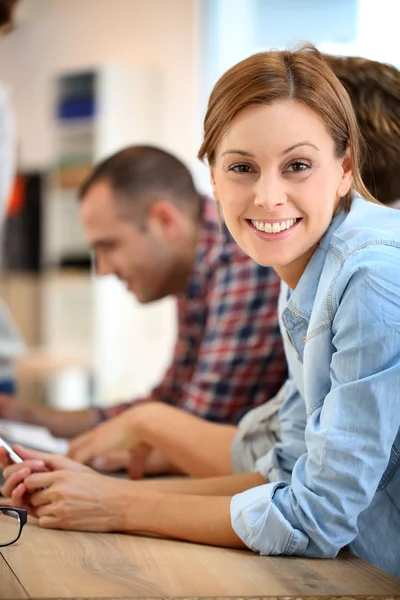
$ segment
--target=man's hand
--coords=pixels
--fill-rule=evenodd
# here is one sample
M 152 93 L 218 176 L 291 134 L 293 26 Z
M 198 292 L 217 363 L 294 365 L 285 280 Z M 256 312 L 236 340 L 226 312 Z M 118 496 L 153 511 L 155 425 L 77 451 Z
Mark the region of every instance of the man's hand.
M 150 458 L 156 455 L 157 456 L 160 454 L 150 446 L 148 444 L 142 443 L 130 451 L 129 456 L 129 463 L 127 469 L 129 475 L 131 479 L 136 480 L 142 479 L 148 471 L 148 467 L 150 462 Z
M 138 410 L 147 406 L 142 405 L 127 410 L 108 421 L 99 425 L 92 430 L 78 437 L 71 441 L 69 448 L 68 456 L 73 459 L 84 464 L 92 464 L 101 470 L 101 465 L 104 464 L 104 458 L 113 453 L 124 453 L 132 450 L 140 445 L 142 441 L 135 426 L 134 416 Z M 98 460 L 99 457 L 103 457 L 103 462 Z
M 131 479 L 138 480 L 142 478 L 146 475 L 182 474 L 182 472 L 174 465 L 160 452 L 154 449 L 149 445 L 142 443 L 131 451 L 119 451 L 110 453 L 106 455 L 93 458 L 90 462 L 90 466 L 94 469 L 103 473 L 115 472 L 121 470 L 126 470 Z

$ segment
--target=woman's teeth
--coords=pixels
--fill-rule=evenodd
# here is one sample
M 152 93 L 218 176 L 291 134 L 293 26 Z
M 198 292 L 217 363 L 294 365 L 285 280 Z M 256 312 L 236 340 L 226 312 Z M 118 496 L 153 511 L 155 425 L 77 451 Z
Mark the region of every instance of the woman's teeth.
M 261 221 L 251 220 L 252 225 L 258 230 L 268 233 L 278 233 L 285 230 L 290 228 L 296 223 L 298 219 L 297 218 L 293 219 L 290 219 L 279 222 L 270 223 Z

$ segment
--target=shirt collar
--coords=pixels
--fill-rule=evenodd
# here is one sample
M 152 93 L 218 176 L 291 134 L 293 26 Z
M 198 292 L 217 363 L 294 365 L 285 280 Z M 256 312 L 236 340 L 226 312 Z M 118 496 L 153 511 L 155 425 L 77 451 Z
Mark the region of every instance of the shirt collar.
M 339 208 L 335 214 L 328 229 L 320 241 L 304 271 L 295 289 L 291 292 L 287 285 L 283 283 L 283 290 L 288 299 L 287 306 L 290 309 L 291 313 L 296 315 L 309 322 L 311 315 L 321 274 L 323 269 L 332 236 L 346 218 L 348 213 Z

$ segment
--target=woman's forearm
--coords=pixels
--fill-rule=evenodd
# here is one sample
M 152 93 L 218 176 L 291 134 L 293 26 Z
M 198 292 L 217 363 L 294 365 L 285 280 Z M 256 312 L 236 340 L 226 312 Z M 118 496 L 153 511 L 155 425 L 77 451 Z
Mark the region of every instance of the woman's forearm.
M 154 534 L 177 539 L 206 544 L 232 548 L 245 548 L 244 544 L 232 529 L 230 515 L 230 497 L 217 496 L 211 497 L 168 494 L 156 492 L 133 493 L 124 516 L 123 530 L 127 532 L 138 532 Z
M 207 477 L 223 475 L 232 473 L 231 457 L 231 444 L 237 430 L 236 426 L 211 423 L 187 413 L 177 408 L 160 403 L 148 403 L 131 410 L 130 417 L 133 431 L 139 439 L 147 443 L 162 454 L 183 472 L 196 477 Z
M 257 486 L 265 484 L 266 480 L 257 472 L 241 474 L 199 479 L 184 478 L 164 479 L 143 480 L 138 482 L 131 482 L 136 489 L 163 492 L 171 494 L 198 495 L 211 496 L 231 496 Z

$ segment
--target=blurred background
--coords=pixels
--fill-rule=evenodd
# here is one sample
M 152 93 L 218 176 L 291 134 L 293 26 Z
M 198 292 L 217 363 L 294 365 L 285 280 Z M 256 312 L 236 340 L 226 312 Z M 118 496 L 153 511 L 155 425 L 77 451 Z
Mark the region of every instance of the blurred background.
M 17 125 L 18 173 L 10 199 L 2 243 L 3 272 L 0 281 L 0 296 L 5 300 L 24 339 L 25 349 L 16 366 L 21 397 L 66 408 L 107 405 L 147 393 L 160 379 L 169 362 L 176 331 L 174 300 L 170 298 L 148 306 L 139 306 L 115 279 L 93 277 L 89 252 L 82 235 L 77 215 L 76 190 L 95 162 L 131 143 L 155 143 L 174 153 L 191 168 L 200 191 L 209 191 L 207 170 L 196 159 L 208 95 L 219 76 L 240 59 L 262 49 L 287 47 L 308 40 L 324 52 L 343 55 L 358 55 L 400 66 L 400 47 L 397 41 L 400 3 L 391 0 L 189 0 L 19 0 L 11 33 L 0 38 L 0 80 L 9 87 Z

